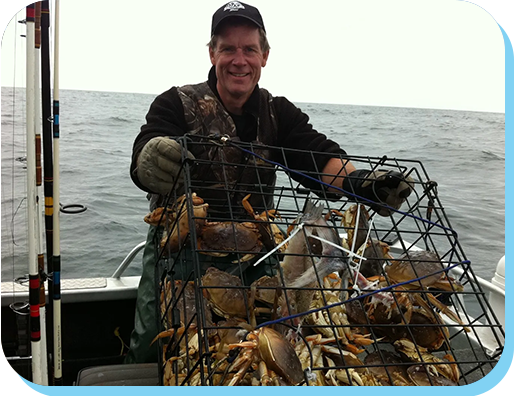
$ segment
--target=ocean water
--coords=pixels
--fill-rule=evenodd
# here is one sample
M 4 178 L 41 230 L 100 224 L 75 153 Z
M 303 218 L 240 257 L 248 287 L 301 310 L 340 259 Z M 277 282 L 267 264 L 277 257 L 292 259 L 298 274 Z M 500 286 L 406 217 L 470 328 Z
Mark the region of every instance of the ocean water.
M 505 253 L 505 149 L 504 114 L 479 112 L 303 103 L 297 103 L 309 116 L 316 129 L 338 142 L 351 155 L 384 156 L 420 160 L 432 180 L 437 181 L 439 196 L 453 229 L 457 231 L 461 245 L 477 276 L 489 279 L 493 276 L 497 262 Z M 110 276 L 131 249 L 146 238 L 147 226 L 142 219 L 149 211 L 144 192 L 134 186 L 128 175 L 133 142 L 155 95 L 62 90 L 60 94 L 60 170 L 60 204 L 81 204 L 87 207 L 86 211 L 77 215 L 64 214 L 60 216 L 62 278 Z M 1 280 L 9 280 L 27 273 L 26 235 L 25 160 L 24 90 L 2 87 L 1 130 L 1 181 L 2 185 Z M 140 275 L 141 260 L 138 256 L 124 274 Z

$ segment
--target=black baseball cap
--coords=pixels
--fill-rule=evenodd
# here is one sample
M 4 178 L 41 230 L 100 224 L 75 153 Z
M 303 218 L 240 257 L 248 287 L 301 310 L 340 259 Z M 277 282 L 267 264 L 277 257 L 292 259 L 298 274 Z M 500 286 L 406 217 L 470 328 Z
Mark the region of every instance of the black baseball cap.
M 225 18 L 232 17 L 242 17 L 247 19 L 251 21 L 259 27 L 265 30 L 263 21 L 260 13 L 258 9 L 250 5 L 237 1 L 232 1 L 220 7 L 214 14 L 212 21 L 211 35 L 215 35 L 214 34 L 218 26 Z

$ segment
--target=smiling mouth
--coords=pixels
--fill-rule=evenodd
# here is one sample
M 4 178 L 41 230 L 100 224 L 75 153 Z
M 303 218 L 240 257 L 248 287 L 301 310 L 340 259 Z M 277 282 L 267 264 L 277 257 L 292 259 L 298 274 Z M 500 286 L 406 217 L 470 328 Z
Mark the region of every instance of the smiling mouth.
M 229 73 L 233 76 L 238 77 L 244 77 L 248 75 L 250 73 Z

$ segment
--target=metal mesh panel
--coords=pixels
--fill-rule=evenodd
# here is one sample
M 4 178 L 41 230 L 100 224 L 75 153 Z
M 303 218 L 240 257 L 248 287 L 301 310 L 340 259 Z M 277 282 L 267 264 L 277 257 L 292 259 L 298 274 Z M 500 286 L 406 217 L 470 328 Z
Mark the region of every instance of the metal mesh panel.
M 317 181 L 323 176 L 318 168 L 326 154 L 244 144 L 215 138 L 197 141 L 183 139 L 184 148 L 198 152 L 200 144 L 209 159 L 184 160 L 182 179 L 150 221 L 164 231 L 157 242 L 156 282 L 160 299 L 160 322 L 161 378 L 165 385 L 466 385 L 484 377 L 495 365 L 502 351 L 504 334 L 476 278 L 438 197 L 437 184 L 431 180 L 420 161 L 349 156 L 339 156 L 343 162 L 350 160 L 358 169 L 395 170 L 409 175 L 414 181 L 414 189 L 400 210 L 387 217 L 381 217 L 349 197 L 330 191 Z M 319 217 L 307 221 L 303 213 L 317 209 Z M 345 251 L 329 244 L 327 237 L 332 235 Z M 310 274 L 299 280 L 305 269 Z M 472 309 L 474 317 L 466 315 Z

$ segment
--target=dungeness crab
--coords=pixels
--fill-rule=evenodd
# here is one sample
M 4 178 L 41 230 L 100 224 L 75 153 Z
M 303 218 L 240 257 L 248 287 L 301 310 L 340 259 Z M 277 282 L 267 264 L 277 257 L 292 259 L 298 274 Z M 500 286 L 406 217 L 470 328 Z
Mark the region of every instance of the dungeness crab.
M 145 216 L 144 221 L 149 224 L 155 226 L 163 226 L 165 230 L 161 242 L 162 249 L 166 246 L 169 248 L 169 252 L 173 253 L 178 252 L 180 248 L 190 233 L 190 217 L 188 207 L 191 202 L 191 212 L 193 215 L 192 219 L 194 222 L 196 230 L 199 231 L 206 224 L 207 210 L 209 205 L 200 197 L 193 193 L 189 197 L 185 194 L 178 199 L 172 208 L 159 207 L 152 212 Z

